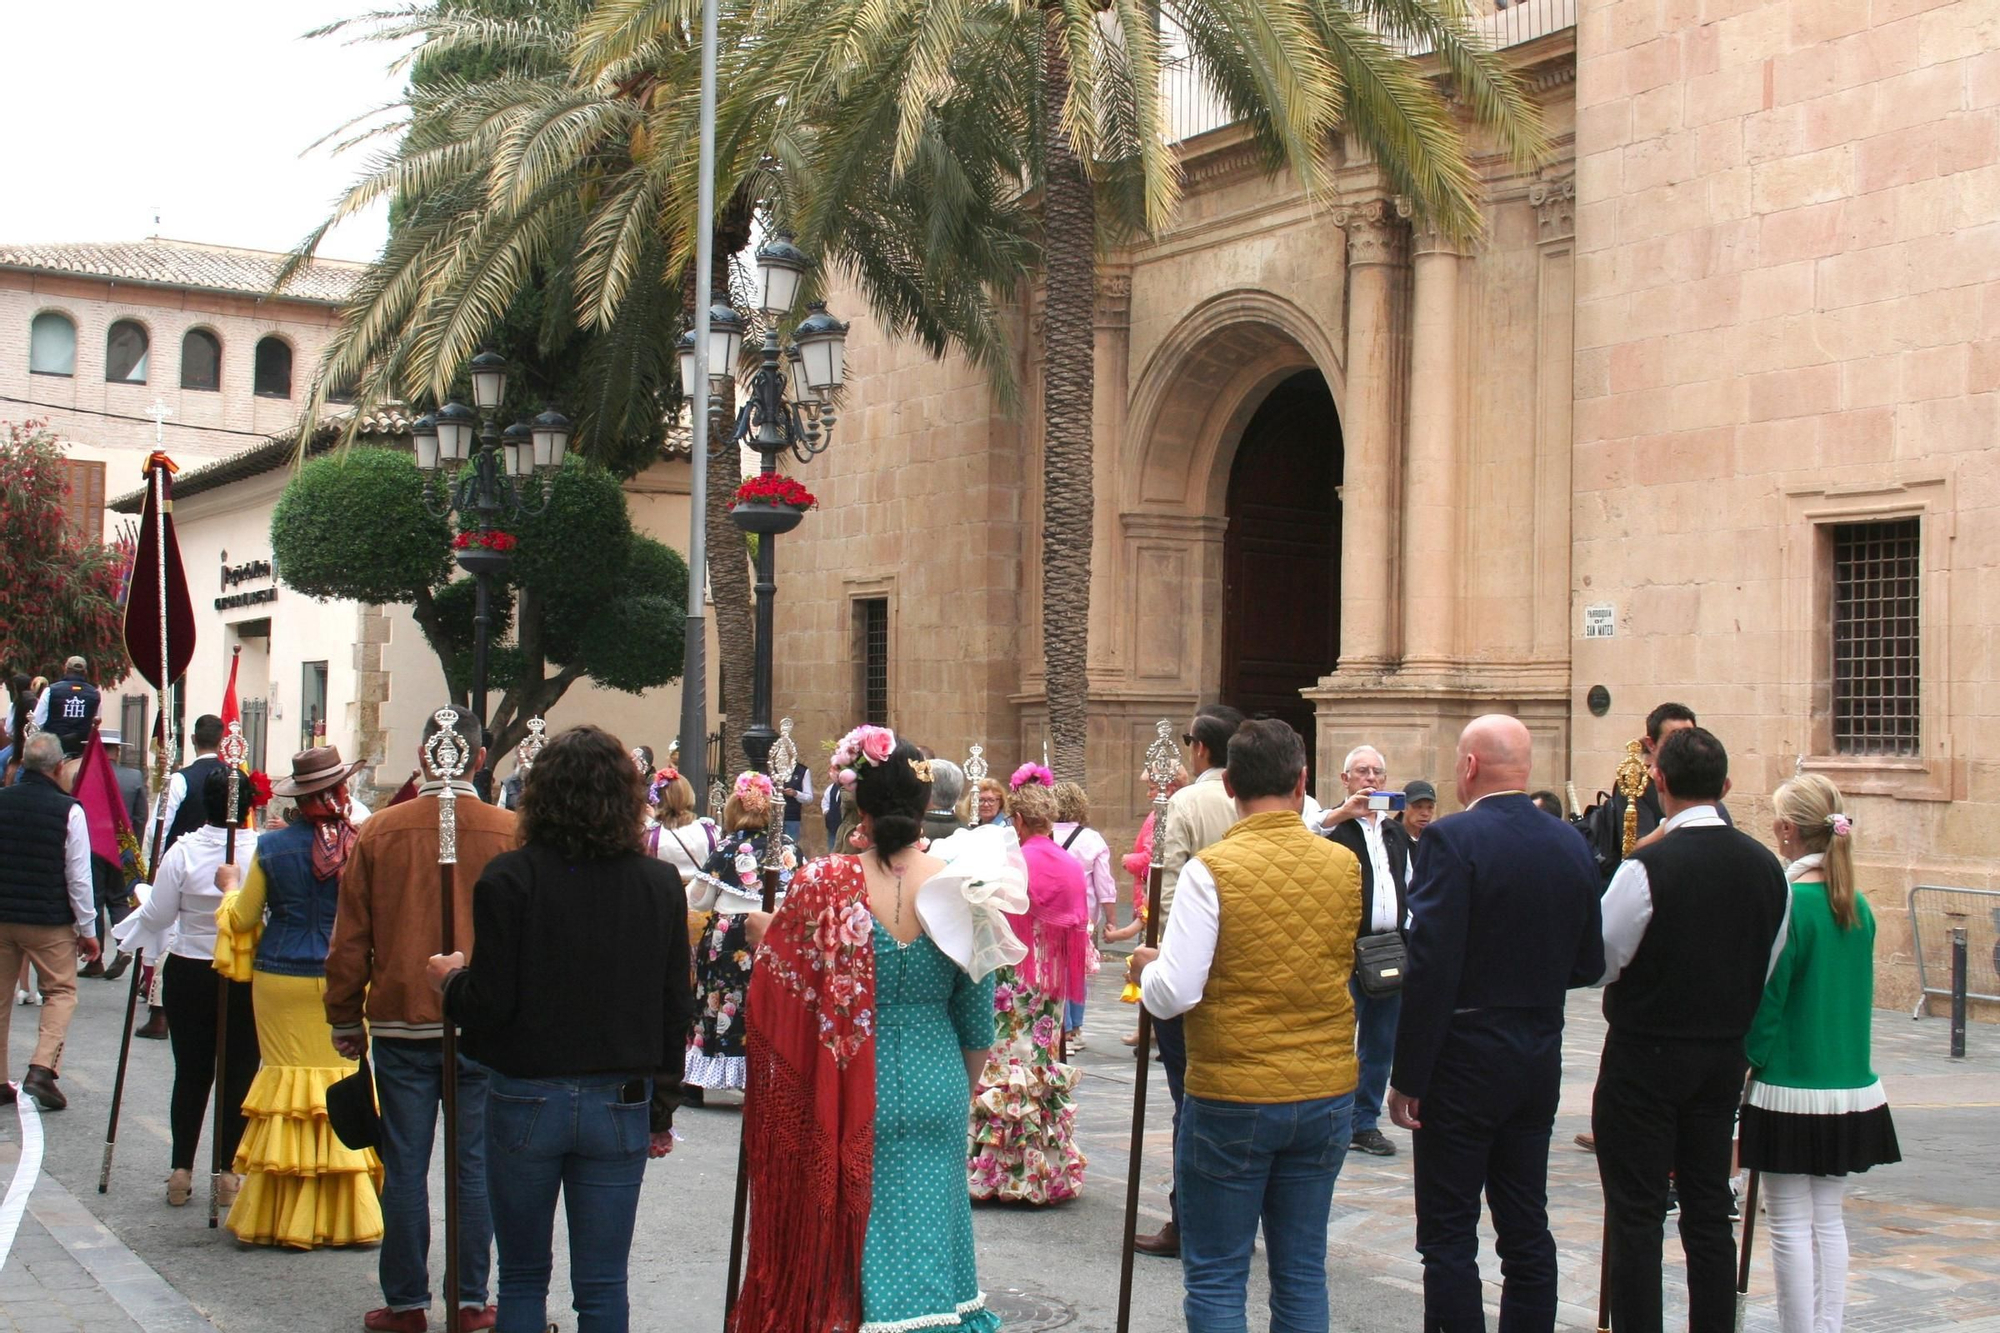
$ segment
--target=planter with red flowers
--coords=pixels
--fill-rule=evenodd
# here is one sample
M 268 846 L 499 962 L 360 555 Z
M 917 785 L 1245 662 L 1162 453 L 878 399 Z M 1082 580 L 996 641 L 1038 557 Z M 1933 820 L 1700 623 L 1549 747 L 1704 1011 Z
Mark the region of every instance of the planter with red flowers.
M 791 531 L 799 525 L 806 511 L 816 506 L 816 498 L 795 479 L 773 472 L 758 474 L 745 481 L 736 491 L 730 517 L 737 526 L 747 532 L 759 534 L 780 534 Z
M 512 534 L 504 531 L 467 529 L 459 532 L 452 542 L 458 564 L 469 573 L 499 574 L 506 568 L 512 552 L 518 545 L 518 539 Z

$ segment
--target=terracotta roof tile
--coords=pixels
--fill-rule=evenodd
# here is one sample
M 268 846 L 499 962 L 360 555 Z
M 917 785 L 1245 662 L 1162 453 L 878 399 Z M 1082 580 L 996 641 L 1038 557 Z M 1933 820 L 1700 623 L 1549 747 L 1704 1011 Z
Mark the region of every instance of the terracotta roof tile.
M 156 239 L 126 243 L 0 244 L 0 269 L 70 274 L 177 287 L 187 287 L 265 297 L 287 254 Z M 315 260 L 306 265 L 286 286 L 284 297 L 326 304 L 343 303 L 367 267 L 350 261 Z

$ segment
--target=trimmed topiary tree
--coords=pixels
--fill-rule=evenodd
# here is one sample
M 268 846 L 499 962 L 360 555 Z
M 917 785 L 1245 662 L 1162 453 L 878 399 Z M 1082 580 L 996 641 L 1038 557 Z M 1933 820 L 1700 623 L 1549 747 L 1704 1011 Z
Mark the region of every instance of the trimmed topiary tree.
M 622 487 L 612 474 L 573 456 L 547 484 L 553 487 L 546 513 L 507 525 L 519 542 L 504 574 L 494 578 L 489 688 L 503 693 L 488 718 L 498 755 L 525 736 L 527 720 L 548 710 L 580 678 L 635 694 L 680 677 L 688 574 L 684 559 L 669 547 L 633 532 Z M 315 598 L 410 605 L 457 699 L 469 695 L 474 633 L 472 579 L 457 574 L 451 553 L 452 527 L 424 510 L 423 477 L 408 454 L 389 449 L 357 448 L 309 461 L 287 487 L 274 511 L 271 532 L 278 577 L 286 585 Z

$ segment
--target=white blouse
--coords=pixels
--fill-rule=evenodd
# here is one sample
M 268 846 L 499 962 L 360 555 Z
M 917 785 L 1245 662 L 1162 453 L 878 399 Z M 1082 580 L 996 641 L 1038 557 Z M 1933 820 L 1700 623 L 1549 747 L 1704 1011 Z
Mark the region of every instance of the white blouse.
M 179 837 L 162 859 L 155 881 L 140 907 L 113 928 L 113 936 L 126 951 L 141 949 L 154 958 L 164 953 L 207 961 L 214 959 L 217 929 L 216 916 L 224 895 L 214 885 L 215 872 L 224 863 L 226 830 L 211 824 Z M 238 864 L 247 865 L 256 837 L 255 831 L 238 830 Z
M 696 879 L 720 841 L 714 822 L 704 817 L 677 829 L 655 823 L 648 829 L 648 838 L 657 840 L 652 851 L 657 858 L 679 870 L 691 909 L 703 910 L 712 905 L 713 893 L 708 894 L 709 902 L 696 905 L 702 887 Z

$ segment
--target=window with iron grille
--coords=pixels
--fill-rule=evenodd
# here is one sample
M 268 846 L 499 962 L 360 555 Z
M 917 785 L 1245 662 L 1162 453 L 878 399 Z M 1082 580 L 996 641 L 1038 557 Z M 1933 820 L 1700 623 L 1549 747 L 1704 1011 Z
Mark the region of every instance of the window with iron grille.
M 855 610 L 860 651 L 862 720 L 868 724 L 885 727 L 889 725 L 889 629 L 888 602 L 886 598 L 870 598 L 857 601 Z
M 1920 519 L 1833 524 L 1832 724 L 1835 754 L 1861 756 L 1917 756 L 1920 752 Z

